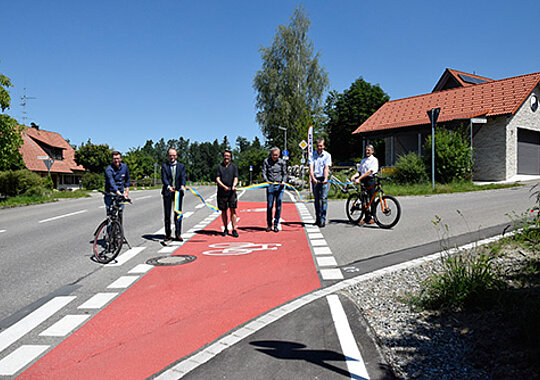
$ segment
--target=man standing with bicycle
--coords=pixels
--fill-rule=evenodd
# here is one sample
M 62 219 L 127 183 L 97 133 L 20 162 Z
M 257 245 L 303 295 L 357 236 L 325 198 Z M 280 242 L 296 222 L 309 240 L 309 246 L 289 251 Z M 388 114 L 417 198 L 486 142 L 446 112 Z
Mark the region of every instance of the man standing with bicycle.
M 186 184 L 186 179 L 185 166 L 177 161 L 177 151 L 171 147 L 168 151 L 168 161 L 162 165 L 161 174 L 163 187 L 162 190 L 164 213 L 165 241 L 169 241 L 172 240 L 171 232 L 171 209 L 174 207 L 176 192 L 179 192 L 178 205 L 179 210 L 182 211 L 182 205 L 184 192 L 183 188 Z M 175 237 L 177 241 L 183 241 L 181 234 L 181 228 L 182 220 L 178 218 L 174 214 L 175 232 Z
M 362 183 L 367 192 L 370 201 L 372 199 L 375 193 L 375 184 L 376 186 L 375 175 L 379 169 L 378 159 L 374 156 L 374 148 L 371 144 L 366 146 L 365 151 L 365 158 L 361 162 L 357 173 L 350 178 L 351 181 L 357 184 Z M 371 224 L 375 223 L 368 208 L 365 214 L 364 220 L 359 222 L 361 224 Z
M 328 182 L 329 174 L 332 163 L 330 154 L 324 150 L 324 139 L 319 139 L 316 143 L 316 150 L 311 157 L 309 157 L 310 178 L 313 186 L 316 220 L 315 224 L 322 228 L 325 226 L 327 207 L 327 201 L 329 185 Z
M 122 163 L 122 158 L 121 153 L 117 151 L 112 151 L 112 163 L 105 169 L 105 193 L 113 193 L 128 198 L 129 192 L 130 180 L 128 166 L 124 163 Z M 105 195 L 104 202 L 106 206 L 107 213 L 108 215 L 112 202 L 112 197 Z M 122 225 L 123 219 L 123 204 L 119 212 L 119 220 Z
M 287 182 L 287 172 L 285 160 L 279 157 L 280 155 L 280 149 L 274 146 L 270 151 L 270 157 L 269 157 L 263 161 L 262 173 L 264 181 L 269 182 L 277 182 L 267 187 L 267 225 L 266 232 L 270 232 L 272 229 L 272 212 L 274 201 L 275 203 L 275 211 L 273 229 L 274 232 L 278 232 L 279 228 L 281 211 L 284 188 L 283 182 Z

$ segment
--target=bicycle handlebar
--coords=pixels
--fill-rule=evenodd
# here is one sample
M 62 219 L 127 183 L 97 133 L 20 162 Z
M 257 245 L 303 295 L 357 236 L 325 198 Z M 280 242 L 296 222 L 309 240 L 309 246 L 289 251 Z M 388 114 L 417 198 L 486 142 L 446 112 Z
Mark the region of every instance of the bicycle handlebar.
M 100 193 L 104 194 L 103 195 L 115 198 L 119 201 L 127 202 L 132 203 L 132 200 L 122 195 L 119 195 L 115 193 L 102 191 L 100 189 Z

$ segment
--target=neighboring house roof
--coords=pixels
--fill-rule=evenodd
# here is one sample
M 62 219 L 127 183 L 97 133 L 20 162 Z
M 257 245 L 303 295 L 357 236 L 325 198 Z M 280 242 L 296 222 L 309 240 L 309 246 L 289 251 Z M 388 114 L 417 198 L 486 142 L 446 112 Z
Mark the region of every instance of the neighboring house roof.
M 84 167 L 75 163 L 75 150 L 64 140 L 60 134 L 53 132 L 38 129 L 33 127 L 29 127 L 24 129 L 21 133 L 23 144 L 20 149 L 26 167 L 32 171 L 46 172 L 48 171 L 44 161 L 49 155 L 38 142 L 38 141 L 53 148 L 62 149 L 63 160 L 55 160 L 50 170 L 51 173 L 63 173 L 70 174 L 76 171 L 85 171 Z
M 460 87 L 465 87 L 487 82 L 493 81 L 493 79 L 472 74 L 452 69 L 447 68 L 437 83 L 432 92 L 434 92 Z
M 379 109 L 352 133 L 366 133 L 392 129 L 412 126 L 429 125 L 430 123 L 427 111 L 433 108 L 442 108 L 437 122 L 445 122 L 479 116 L 493 116 L 509 114 L 514 114 L 524 102 L 540 80 L 540 72 L 538 72 L 469 86 L 456 88 L 397 100 L 389 101 L 379 108 Z

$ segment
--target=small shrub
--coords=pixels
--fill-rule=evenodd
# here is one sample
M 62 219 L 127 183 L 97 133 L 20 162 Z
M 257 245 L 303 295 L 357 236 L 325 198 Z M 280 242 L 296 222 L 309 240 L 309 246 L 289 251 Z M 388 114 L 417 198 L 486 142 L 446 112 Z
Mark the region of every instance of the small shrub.
M 30 190 L 34 188 L 44 188 L 44 180 L 42 177 L 35 173 L 26 169 L 21 170 L 1 172 L 0 175 L 0 193 L 6 196 L 11 197 L 26 194 Z
M 472 252 L 465 252 L 444 258 L 443 263 L 443 269 L 441 273 L 432 275 L 423 282 L 421 292 L 419 296 L 416 300 L 422 308 L 433 309 L 446 309 L 459 310 L 482 301 L 490 291 L 499 289 L 503 287 L 503 283 L 498 274 L 492 265 L 493 256 L 489 256 L 483 253 L 479 254 Z
M 472 177 L 472 168 L 470 144 L 463 129 L 459 129 L 454 131 L 443 128 L 438 128 L 435 133 L 435 180 L 440 183 L 447 183 L 455 181 L 469 181 Z M 432 159 L 431 156 L 431 149 L 432 139 L 430 135 L 423 146 L 426 152 L 425 161 L 428 172 L 431 172 Z
M 104 187 L 104 176 L 96 173 L 87 173 L 82 176 L 82 187 L 88 190 L 96 190 Z
M 405 184 L 422 183 L 427 182 L 428 178 L 426 167 L 424 162 L 421 157 L 416 154 L 412 152 L 405 155 L 399 156 L 396 163 L 394 167 L 395 169 L 393 176 L 397 181 L 398 183 Z

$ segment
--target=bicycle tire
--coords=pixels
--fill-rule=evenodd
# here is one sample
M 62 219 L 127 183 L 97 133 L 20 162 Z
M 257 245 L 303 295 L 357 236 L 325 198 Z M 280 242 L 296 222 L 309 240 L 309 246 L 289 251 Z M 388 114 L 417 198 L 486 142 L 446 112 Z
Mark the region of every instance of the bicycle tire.
M 123 230 L 121 224 L 116 220 L 109 222 L 106 220 L 100 224 L 96 231 L 93 244 L 93 251 L 95 259 L 100 263 L 107 264 L 116 258 L 122 247 L 124 240 Z
M 351 223 L 357 224 L 363 218 L 364 214 L 364 210 L 362 206 L 362 202 L 361 197 L 359 193 L 352 193 L 348 198 L 346 204 L 346 213 L 348 218 Z
M 330 184 L 329 193 L 329 198 L 335 199 L 336 197 L 337 199 L 339 192 L 340 194 L 340 189 L 337 184 L 332 183 Z
M 382 228 L 387 229 L 391 228 L 396 225 L 399 221 L 401 214 L 401 207 L 399 203 L 395 197 L 387 195 L 383 195 L 382 198 L 383 203 L 381 203 L 381 198 L 377 198 L 374 204 L 373 209 L 373 213 L 374 219 L 377 225 Z

